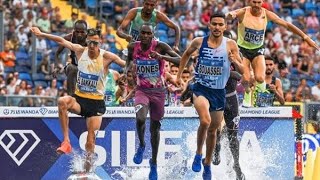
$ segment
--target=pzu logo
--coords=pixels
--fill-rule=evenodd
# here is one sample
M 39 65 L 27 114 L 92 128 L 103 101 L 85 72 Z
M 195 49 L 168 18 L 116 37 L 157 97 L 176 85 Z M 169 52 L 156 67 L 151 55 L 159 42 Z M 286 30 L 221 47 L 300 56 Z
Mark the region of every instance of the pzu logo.
M 38 145 L 40 141 L 39 137 L 35 134 L 33 130 L 5 130 L 0 136 L 0 144 L 3 148 L 8 154 L 15 162 L 19 167 L 33 150 Z M 16 149 L 11 148 L 14 143 L 20 143 Z M 16 140 L 17 135 L 18 135 L 24 140 L 21 142 Z M 30 147 L 26 146 L 30 140 L 34 140 L 34 141 Z M 8 142 L 4 139 L 9 139 L 9 142 Z M 32 137 L 34 138 L 30 138 L 30 134 Z M 29 136 L 30 139 L 28 139 Z

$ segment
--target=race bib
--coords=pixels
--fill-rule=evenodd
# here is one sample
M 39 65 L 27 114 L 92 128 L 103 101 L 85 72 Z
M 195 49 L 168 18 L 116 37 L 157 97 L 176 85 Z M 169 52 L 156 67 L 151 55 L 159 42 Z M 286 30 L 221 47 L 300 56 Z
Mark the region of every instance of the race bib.
M 133 29 L 131 29 L 130 35 L 132 36 L 132 40 L 137 41 L 139 38 L 139 33 L 141 33 L 137 30 Z
M 223 57 L 210 57 L 213 59 L 209 59 L 203 58 L 199 59 L 199 65 L 198 65 L 196 70 L 197 74 L 197 80 L 202 84 L 210 82 L 210 85 L 208 86 L 214 86 L 217 84 L 217 80 L 223 75 L 223 65 L 224 67 Z
M 263 43 L 264 35 L 264 30 L 256 30 L 248 28 L 245 28 L 245 31 L 244 40 L 250 43 L 257 45 L 259 45 Z
M 84 92 L 88 92 L 92 93 L 97 92 L 97 87 L 99 76 L 90 74 L 82 73 L 84 72 L 79 71 L 77 79 L 77 86 L 80 91 Z
M 268 107 L 273 106 L 274 98 L 274 94 L 272 93 L 266 93 L 258 92 L 257 95 L 256 102 L 256 106 L 261 107 Z
M 105 94 L 105 104 L 107 105 L 111 105 L 113 103 L 114 99 L 113 100 L 114 94 L 110 91 L 106 91 Z
M 159 62 L 156 60 L 137 60 L 137 70 L 136 72 L 139 78 L 147 79 L 149 78 L 160 77 L 160 69 Z

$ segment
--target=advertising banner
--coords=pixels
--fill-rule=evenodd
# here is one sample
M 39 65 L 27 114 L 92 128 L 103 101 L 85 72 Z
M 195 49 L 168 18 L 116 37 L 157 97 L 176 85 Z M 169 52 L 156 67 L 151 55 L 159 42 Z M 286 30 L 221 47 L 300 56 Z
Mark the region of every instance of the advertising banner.
M 310 148 L 312 151 L 316 151 L 316 149 L 320 147 L 320 134 L 303 134 L 303 154 L 306 154 Z
M 58 155 L 55 151 L 63 139 L 59 122 L 57 116 L 48 118 L 32 117 L 6 117 L 0 118 L 0 166 L 1 170 L 0 179 L 12 180 L 29 179 L 59 180 L 67 179 L 71 174 L 70 163 L 84 152 L 87 133 L 85 120 L 80 117 L 70 117 L 70 137 L 74 152 L 70 155 Z M 293 122 L 291 118 L 275 118 L 271 116 L 263 118 L 253 118 L 247 117 L 241 118 L 239 134 L 240 146 L 240 162 L 242 170 L 249 179 L 294 179 L 294 139 Z M 149 171 L 148 161 L 151 157 L 150 136 L 148 130 L 149 125 L 147 122 L 146 135 L 146 150 L 142 164 L 138 165 L 132 161 L 138 141 L 135 129 L 135 118 L 121 118 L 114 115 L 115 117 L 104 117 L 100 130 L 97 134 L 95 151 L 97 155 L 96 168 L 95 172 L 102 179 L 147 179 Z M 160 144 L 158 158 L 158 169 L 159 179 L 201 179 L 201 173 L 196 173 L 191 170 L 191 165 L 196 149 L 196 133 L 199 123 L 197 118 L 180 115 L 180 117 L 167 117 L 162 120 Z M 232 167 L 232 157 L 229 151 L 229 147 L 224 145 L 222 149 L 221 162 L 220 166 L 212 166 L 213 173 L 223 179 L 235 179 Z M 180 110 L 188 111 L 182 107 Z M 226 141 L 225 137 L 222 143 Z

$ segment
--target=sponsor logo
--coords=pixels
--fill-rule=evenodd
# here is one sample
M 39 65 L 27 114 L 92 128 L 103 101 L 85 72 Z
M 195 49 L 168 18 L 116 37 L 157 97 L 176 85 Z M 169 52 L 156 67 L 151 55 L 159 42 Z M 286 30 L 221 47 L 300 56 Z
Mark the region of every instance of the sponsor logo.
M 43 115 L 44 115 L 48 112 L 47 108 L 40 108 L 39 112 Z
M 8 115 L 10 113 L 9 109 L 4 109 L 3 111 L 4 115 Z
M 308 134 L 303 134 L 303 148 L 304 152 L 303 152 L 304 154 L 308 152 L 309 148 L 310 149 L 313 151 L 314 151 L 319 147 L 320 143 L 320 134 L 314 134 L 316 135 Z
M 40 141 L 39 137 L 35 134 L 33 130 L 5 130 L 0 136 L 0 144 L 3 148 L 8 154 L 15 162 L 18 166 L 20 166 L 33 150 L 38 145 Z M 17 141 L 13 135 L 13 133 L 16 137 L 16 134 L 20 136 L 23 140 L 20 144 L 16 149 L 11 149 L 12 145 Z M 34 142 L 33 143 L 30 147 L 26 147 L 27 143 L 33 139 L 29 139 L 27 138 L 31 136 L 30 135 L 34 138 Z M 4 140 L 4 138 L 9 138 L 9 142 L 6 144 Z

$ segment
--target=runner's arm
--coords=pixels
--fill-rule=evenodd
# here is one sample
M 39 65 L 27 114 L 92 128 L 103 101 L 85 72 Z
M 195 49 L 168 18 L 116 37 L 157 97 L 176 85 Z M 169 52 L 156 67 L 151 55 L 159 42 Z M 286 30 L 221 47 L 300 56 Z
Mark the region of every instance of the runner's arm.
M 229 52 L 229 58 L 233 63 L 237 71 L 242 75 L 244 73 L 242 61 L 242 58 L 241 58 L 239 53 L 239 49 L 235 41 L 230 39 L 228 41 L 229 48 L 228 46 Z
M 50 34 L 41 32 L 39 28 L 37 27 L 31 27 L 30 29 L 33 34 L 37 36 L 45 38 L 56 42 L 60 45 L 73 51 L 75 51 L 76 54 L 78 54 L 83 52 L 85 48 L 82 46 L 78 44 L 74 44 L 69 41 L 68 41 L 63 38 L 62 37 Z
M 59 46 L 55 54 L 55 63 L 57 64 L 61 63 L 59 57 L 59 56 L 62 52 L 64 50 L 64 46 Z M 71 33 L 65 36 L 64 37 L 65 40 L 70 41 L 71 41 L 71 38 L 72 34 Z
M 277 78 L 276 81 L 276 88 L 275 95 L 280 104 L 283 105 L 285 104 L 285 101 L 283 93 L 282 85 L 281 80 Z
M 161 49 L 161 59 L 163 59 L 169 62 L 173 63 L 177 65 L 179 65 L 181 56 L 179 55 L 167 44 L 163 42 L 160 42 L 159 40 L 159 45 Z
M 204 37 L 199 37 L 192 40 L 192 41 L 190 45 L 185 51 L 182 56 L 180 61 L 179 70 L 177 76 L 177 80 L 181 79 L 181 75 L 191 55 L 197 50 L 198 50 L 202 42 L 203 38 Z
M 134 43 L 134 42 L 133 42 L 129 44 L 127 48 L 128 48 L 128 52 L 125 68 L 125 74 L 127 73 L 129 69 L 131 69 L 132 64 L 133 60 Z
M 242 9 L 237 9 L 233 11 L 231 11 L 227 13 L 226 13 L 225 17 L 226 15 L 226 20 L 235 20 L 233 19 L 238 18 L 240 19 L 240 23 L 241 22 L 245 13 L 245 8 L 240 8 Z
M 319 46 L 306 34 L 304 32 L 294 25 L 280 18 L 279 16 L 272 12 L 266 10 L 267 19 L 273 22 L 286 28 L 292 32 L 298 35 L 312 47 L 313 47 L 318 50 L 319 50 Z
M 127 42 L 130 42 L 132 38 L 131 35 L 130 35 L 126 33 L 125 32 L 126 29 L 130 23 L 135 17 L 137 12 L 137 9 L 136 8 L 129 10 L 129 11 L 118 28 L 116 32 L 116 33 L 120 38 L 125 39 L 126 39 Z
M 172 21 L 164 14 L 160 12 L 158 12 L 157 17 L 158 19 L 164 23 L 169 27 L 175 30 L 175 43 L 173 49 L 178 48 L 180 44 L 181 31 L 179 26 Z
M 125 61 L 120 58 L 120 57 L 113 53 L 108 51 L 106 51 L 103 55 L 104 59 L 110 60 L 109 59 L 113 62 L 117 64 L 122 67 L 125 67 L 126 63 Z M 110 64 L 109 62 L 108 66 Z

